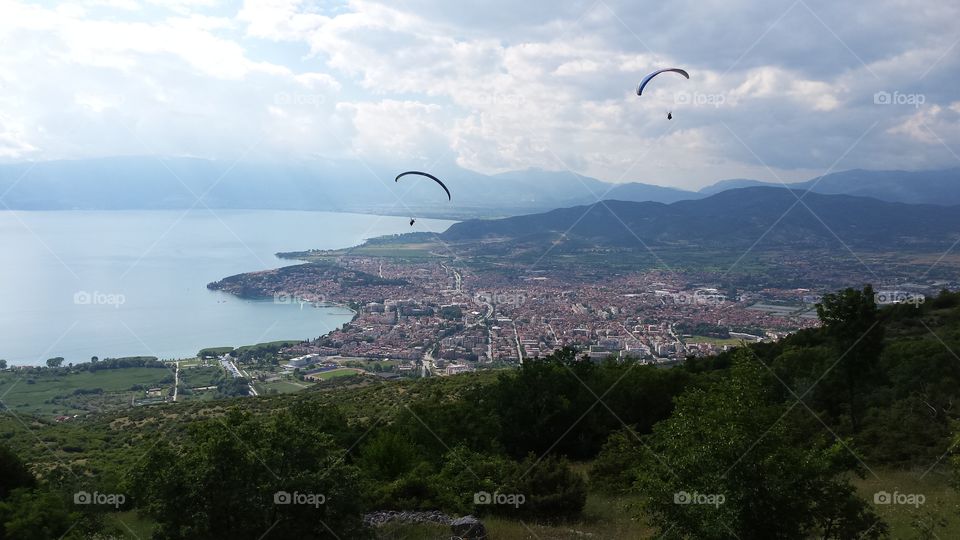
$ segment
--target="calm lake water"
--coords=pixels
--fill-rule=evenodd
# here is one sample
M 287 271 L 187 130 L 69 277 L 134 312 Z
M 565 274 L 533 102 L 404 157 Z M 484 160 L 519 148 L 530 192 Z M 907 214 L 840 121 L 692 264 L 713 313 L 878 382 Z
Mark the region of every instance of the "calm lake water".
M 0 357 L 12 364 L 42 364 L 49 357 L 63 356 L 67 362 L 87 362 L 91 356 L 107 357 L 149 355 L 167 358 L 193 357 L 202 347 L 243 345 L 275 340 L 315 338 L 349 321 L 352 314 L 344 308 L 276 304 L 271 301 L 249 301 L 206 289 L 206 284 L 233 274 L 273 268 L 297 263 L 276 258 L 274 252 L 350 247 L 367 238 L 411 231 L 407 218 L 320 212 L 264 211 L 210 211 L 205 209 L 188 211 L 84 212 L 76 211 L 30 212 L 0 212 Z M 444 231 L 452 221 L 418 219 L 414 231 Z

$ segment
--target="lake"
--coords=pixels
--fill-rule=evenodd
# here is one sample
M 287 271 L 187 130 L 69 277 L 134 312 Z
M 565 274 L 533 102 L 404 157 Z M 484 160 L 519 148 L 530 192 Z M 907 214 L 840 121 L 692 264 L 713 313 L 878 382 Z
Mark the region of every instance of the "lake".
M 453 221 L 420 219 L 410 228 L 408 218 L 323 212 L 215 210 L 186 211 L 62 211 L 0 212 L 0 251 L 4 254 L 0 272 L 0 357 L 12 364 L 43 364 L 47 358 L 61 356 L 66 362 L 87 362 L 91 356 L 108 357 L 146 355 L 168 358 L 192 357 L 203 347 L 244 345 L 276 340 L 316 338 L 351 320 L 349 309 L 245 300 L 205 288 L 208 283 L 233 274 L 275 268 L 297 263 L 276 258 L 275 252 L 346 248 L 371 237 L 415 231 L 444 231 Z

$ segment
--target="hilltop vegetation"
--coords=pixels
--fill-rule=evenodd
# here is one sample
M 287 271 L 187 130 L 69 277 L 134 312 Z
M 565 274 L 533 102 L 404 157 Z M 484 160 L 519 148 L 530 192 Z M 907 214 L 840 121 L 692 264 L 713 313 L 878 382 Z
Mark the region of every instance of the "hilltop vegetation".
M 86 418 L 72 424 L 50 425 L 25 417 L 3 418 L 2 439 L 18 458 L 5 459 L 0 517 L 9 538 L 81 538 L 97 530 L 120 531 L 117 520 L 135 510 L 158 538 L 258 538 L 272 526 L 280 537 L 359 537 L 384 533 L 362 527 L 361 514 L 373 510 L 441 510 L 453 515 L 478 514 L 505 537 L 524 534 L 520 522 L 544 531 L 596 530 L 628 538 L 647 536 L 714 538 L 881 538 L 956 533 L 947 505 L 957 501 L 952 489 L 943 488 L 950 479 L 960 377 L 960 294 L 946 292 L 925 304 L 876 309 L 871 288 L 828 295 L 818 307 L 824 327 L 802 331 L 776 343 L 753 344 L 669 370 L 630 362 L 589 362 L 570 349 L 524 364 L 519 370 L 390 383 L 370 377 L 344 377 L 295 395 L 156 406 Z M 120 506 L 72 505 L 74 492 L 124 494 Z M 599 500 L 615 505 L 637 521 L 596 524 Z M 276 493 L 323 495 L 322 505 L 275 504 Z M 896 504 L 905 496 L 924 496 L 924 504 Z M 908 476 L 920 493 L 902 491 Z M 902 496 L 887 505 L 883 493 Z M 66 530 L 71 519 L 83 527 Z

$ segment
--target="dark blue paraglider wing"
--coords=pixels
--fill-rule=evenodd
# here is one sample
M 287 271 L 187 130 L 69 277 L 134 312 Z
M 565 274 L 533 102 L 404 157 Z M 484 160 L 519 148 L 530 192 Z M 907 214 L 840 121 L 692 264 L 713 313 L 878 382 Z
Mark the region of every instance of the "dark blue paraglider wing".
M 637 92 L 638 96 L 642 95 L 642 91 L 649 82 L 651 80 L 656 76 L 662 73 L 667 72 L 674 72 L 679 74 L 683 76 L 687 79 L 690 79 L 689 74 L 685 70 L 678 68 L 668 68 L 656 71 L 646 76 L 641 82 L 638 87 Z
M 448 196 L 448 200 L 452 200 L 451 194 L 449 190 L 445 184 L 441 180 L 434 176 L 428 173 L 419 171 L 408 171 L 398 175 L 395 180 L 395 182 L 398 182 L 400 178 L 409 175 L 417 175 L 426 177 L 431 179 L 441 186 L 444 190 Z

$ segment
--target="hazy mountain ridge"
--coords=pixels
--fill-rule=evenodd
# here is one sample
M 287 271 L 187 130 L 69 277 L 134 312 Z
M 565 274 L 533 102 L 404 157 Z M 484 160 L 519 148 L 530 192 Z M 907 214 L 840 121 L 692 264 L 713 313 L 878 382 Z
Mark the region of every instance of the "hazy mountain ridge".
M 872 198 L 822 194 L 768 187 L 751 187 L 724 191 L 704 199 L 683 201 L 670 204 L 610 200 L 591 205 L 559 209 L 544 213 L 493 220 L 468 220 L 452 226 L 441 236 L 449 242 L 470 242 L 494 238 L 515 243 L 564 241 L 572 245 L 604 247 L 640 247 L 644 245 L 713 247 L 717 248 L 748 247 L 760 238 L 765 246 L 834 247 L 844 244 L 857 247 L 887 249 L 893 247 L 924 249 L 946 249 L 960 234 L 960 207 L 891 203 Z
M 430 169 L 447 183 L 455 197 L 448 204 L 431 182 L 409 177 L 396 184 L 394 177 L 399 170 L 419 168 L 410 164 L 387 167 L 353 161 L 322 160 L 276 163 L 231 162 L 193 158 L 165 158 L 137 156 L 0 165 L 0 192 L 4 206 L 18 210 L 113 210 L 211 208 L 349 211 L 428 216 L 492 217 L 540 212 L 550 209 L 590 204 L 605 199 L 628 201 L 670 203 L 701 198 L 735 188 L 759 186 L 782 187 L 782 184 L 746 179 L 723 180 L 697 192 L 636 182 L 612 184 L 568 171 L 548 171 L 533 169 L 486 175 L 447 164 Z M 947 205 L 960 204 L 960 168 L 932 171 L 845 171 L 788 186 L 820 193 L 868 196 L 887 201 Z

